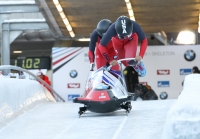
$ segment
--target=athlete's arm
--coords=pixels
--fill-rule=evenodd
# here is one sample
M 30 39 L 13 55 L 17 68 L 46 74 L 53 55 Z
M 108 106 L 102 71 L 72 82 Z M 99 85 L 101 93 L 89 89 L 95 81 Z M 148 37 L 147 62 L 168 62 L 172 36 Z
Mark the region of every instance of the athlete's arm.
M 142 58 L 144 56 L 148 43 L 146 36 L 139 24 L 133 21 L 133 31 L 137 33 L 138 37 L 141 42 L 140 49 L 140 53 L 139 54 Z
M 99 43 L 98 47 L 103 57 L 110 63 L 113 59 L 114 58 L 109 57 L 106 47 L 109 42 L 111 41 L 112 37 L 116 36 L 117 34 L 115 30 L 115 23 L 113 23 L 109 28 L 106 33 L 105 33 L 100 41 L 100 45 Z
M 96 43 L 98 40 L 98 34 L 96 30 L 97 29 L 95 29 L 90 36 L 90 40 L 89 47 L 88 55 L 90 63 L 94 63 L 95 56 L 94 53 L 96 45 Z

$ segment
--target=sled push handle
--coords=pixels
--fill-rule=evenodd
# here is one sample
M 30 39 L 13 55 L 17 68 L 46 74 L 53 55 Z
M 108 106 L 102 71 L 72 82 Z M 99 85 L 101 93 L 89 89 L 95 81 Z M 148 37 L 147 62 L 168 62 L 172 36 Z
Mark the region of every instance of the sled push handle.
M 123 58 L 125 59 L 121 59 L 117 60 L 118 63 L 122 61 L 128 60 L 133 61 L 134 60 L 135 62 L 135 58 Z
M 138 63 L 138 61 L 135 61 L 135 58 L 125 58 L 123 59 L 116 60 L 118 61 L 116 62 L 120 65 L 122 61 L 131 60 L 127 63 L 132 66 L 134 65 L 137 65 Z M 112 66 L 113 65 L 109 65 L 107 68 L 107 70 L 110 70 Z

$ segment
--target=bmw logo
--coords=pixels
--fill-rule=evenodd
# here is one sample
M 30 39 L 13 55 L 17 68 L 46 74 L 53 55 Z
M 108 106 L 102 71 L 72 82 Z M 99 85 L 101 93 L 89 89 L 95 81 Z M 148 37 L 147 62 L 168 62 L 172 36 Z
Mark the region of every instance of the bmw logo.
M 168 98 L 168 94 L 165 92 L 161 92 L 160 95 L 160 99 L 162 99 L 163 100 Z
M 193 61 L 195 59 L 196 55 L 194 51 L 192 50 L 188 50 L 184 53 L 184 57 L 186 61 Z
M 70 77 L 74 78 L 77 77 L 78 74 L 76 70 L 71 70 L 70 75 Z

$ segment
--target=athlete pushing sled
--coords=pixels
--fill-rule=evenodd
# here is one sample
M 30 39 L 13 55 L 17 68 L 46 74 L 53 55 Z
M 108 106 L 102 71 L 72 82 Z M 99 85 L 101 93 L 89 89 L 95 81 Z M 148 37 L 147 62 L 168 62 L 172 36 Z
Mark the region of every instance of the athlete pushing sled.
M 135 67 L 139 73 L 139 74 L 144 75 L 146 74 L 146 69 L 145 71 L 144 65 L 142 61 L 139 62 L 141 63 L 134 62 L 134 58 L 125 58 L 127 59 L 123 59 L 117 60 L 117 61 L 120 67 L 120 71 L 113 70 L 112 71 L 111 66 L 107 67 L 102 67 L 99 69 L 95 71 L 91 71 L 87 80 L 85 90 L 82 96 L 77 98 L 74 98 L 73 101 L 75 103 L 79 103 L 84 104 L 84 106 L 79 108 L 79 117 L 87 110 L 92 112 L 101 113 L 106 113 L 113 112 L 122 109 L 124 109 L 128 115 L 132 108 L 131 103 L 131 101 L 134 100 L 134 93 L 128 93 L 127 90 L 122 70 L 122 61 L 129 60 L 130 65 L 135 66 Z

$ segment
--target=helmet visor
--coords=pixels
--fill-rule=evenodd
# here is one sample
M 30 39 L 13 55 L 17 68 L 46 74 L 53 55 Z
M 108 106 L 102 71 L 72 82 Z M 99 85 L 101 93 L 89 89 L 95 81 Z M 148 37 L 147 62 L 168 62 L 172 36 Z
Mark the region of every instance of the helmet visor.
M 127 39 L 131 37 L 131 34 L 124 36 L 118 34 L 118 38 L 121 39 Z

